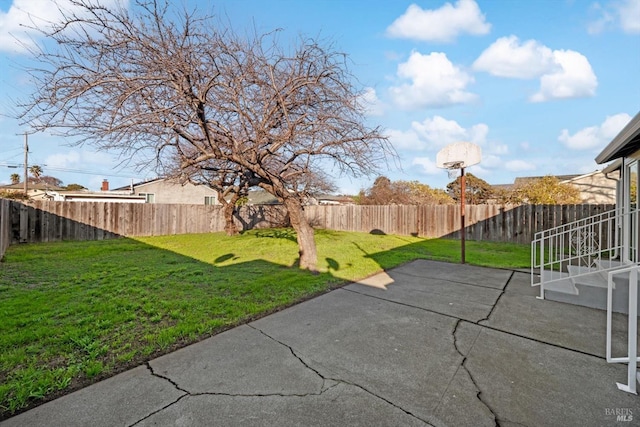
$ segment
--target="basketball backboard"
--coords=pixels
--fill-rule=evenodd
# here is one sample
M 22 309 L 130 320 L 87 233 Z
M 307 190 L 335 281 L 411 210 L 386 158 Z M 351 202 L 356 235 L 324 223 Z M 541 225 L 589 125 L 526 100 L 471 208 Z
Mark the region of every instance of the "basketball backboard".
M 478 145 L 468 142 L 457 142 L 448 145 L 443 148 L 437 153 L 436 160 L 437 167 L 445 169 L 454 169 L 465 168 L 477 164 L 481 161 L 481 149 Z

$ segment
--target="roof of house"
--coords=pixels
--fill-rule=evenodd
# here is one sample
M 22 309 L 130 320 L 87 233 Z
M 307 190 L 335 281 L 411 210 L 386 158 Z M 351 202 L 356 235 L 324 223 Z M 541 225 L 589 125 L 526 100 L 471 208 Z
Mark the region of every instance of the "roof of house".
M 600 164 L 626 156 L 634 152 L 640 148 L 640 111 L 635 116 L 605 148 L 594 160 L 599 164 Z
M 572 181 L 585 177 L 599 173 L 607 173 L 612 172 L 615 168 L 611 169 L 609 167 L 602 170 L 597 170 L 589 173 L 581 174 L 551 175 L 562 183 L 566 183 Z M 516 177 L 513 184 L 500 184 L 492 185 L 493 189 L 498 189 L 509 190 L 517 186 L 523 185 L 535 180 L 544 178 L 544 176 L 532 176 L 528 177 Z
M 151 179 L 135 183 L 134 183 L 124 186 L 113 189 L 109 191 L 126 191 L 130 190 L 132 186 L 136 187 L 142 185 L 165 179 L 166 178 L 155 178 Z
M 533 176 L 529 177 L 517 177 L 514 182 L 515 185 L 525 184 L 532 181 L 544 178 L 544 176 Z M 575 179 L 579 177 L 584 176 L 584 174 L 573 174 L 569 175 L 552 175 L 556 178 L 561 182 L 568 181 Z
M 494 190 L 511 190 L 514 186 L 514 184 L 496 184 L 491 186 Z
M 106 191 L 90 191 L 54 191 L 62 196 L 74 198 L 93 198 L 116 199 L 114 198 L 123 199 L 144 199 L 144 196 L 132 195 L 128 193 L 124 192 Z
M 63 190 L 63 188 L 50 185 L 46 183 L 34 183 L 28 182 L 28 190 L 49 190 L 54 191 Z M 24 190 L 24 184 L 22 181 L 21 183 L 5 185 L 0 186 L 0 189 L 11 190 Z
M 155 178 L 139 182 L 124 186 L 113 189 L 112 191 L 129 191 L 133 185 L 133 187 L 137 187 L 156 182 L 161 181 L 170 181 L 175 183 L 184 184 L 190 183 L 188 182 L 182 182 L 175 178 L 157 177 L 159 178 Z M 200 185 L 204 186 L 213 190 L 209 185 L 203 184 L 197 184 L 193 183 L 193 185 Z

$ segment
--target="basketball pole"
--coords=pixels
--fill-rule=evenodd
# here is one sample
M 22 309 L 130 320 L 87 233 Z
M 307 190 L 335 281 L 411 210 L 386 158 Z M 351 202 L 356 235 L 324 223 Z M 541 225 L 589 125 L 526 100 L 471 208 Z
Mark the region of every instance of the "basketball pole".
M 461 237 L 461 264 L 465 264 L 465 207 L 466 189 L 465 168 L 461 166 L 461 177 L 460 181 L 461 195 L 461 231 L 460 229 Z

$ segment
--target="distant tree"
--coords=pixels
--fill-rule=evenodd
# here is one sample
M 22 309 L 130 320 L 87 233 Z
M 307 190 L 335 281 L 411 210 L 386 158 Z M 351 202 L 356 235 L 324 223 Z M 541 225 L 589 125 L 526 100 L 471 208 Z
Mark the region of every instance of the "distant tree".
M 561 183 L 556 177 L 550 175 L 541 178 L 532 180 L 515 189 L 514 199 L 521 203 L 538 204 L 574 204 L 581 203 L 580 192 L 576 187 L 570 184 Z
M 63 182 L 63 181 L 58 178 L 52 176 L 46 175 L 44 175 L 40 177 L 40 182 L 46 183 L 48 185 L 54 187 L 61 187 Z
M 505 205 L 506 204 L 521 204 L 522 202 L 518 194 L 514 189 L 509 189 L 501 188 L 495 189 L 494 187 L 493 192 L 493 199 L 499 204 Z
M 43 172 L 42 168 L 38 165 L 34 165 L 28 168 L 29 172 L 34 179 L 34 182 L 40 182 L 40 176 L 41 176 Z
M 64 187 L 65 190 L 73 191 L 84 190 L 87 188 L 77 183 L 73 183 Z
M 12 191 L 8 191 L 4 190 L 6 191 L 0 191 L 0 198 L 19 200 L 28 200 L 29 198 L 24 192 Z
M 409 188 L 409 192 L 411 196 L 411 204 L 450 204 L 454 203 L 453 198 L 442 189 L 431 188 L 429 185 L 420 183 L 417 181 L 412 181 L 408 182 L 400 181 L 401 183 Z
M 13 184 L 19 184 L 21 180 L 20 175 L 16 173 L 12 173 L 10 177 L 12 185 Z
M 28 178 L 28 182 L 32 184 L 40 184 L 44 183 L 48 186 L 55 187 L 60 187 L 62 184 L 62 180 L 59 179 L 55 177 L 46 175 L 41 175 L 37 177 L 33 176 Z
M 362 190 L 356 198 L 357 204 L 380 205 L 400 204 L 405 205 L 434 204 L 444 204 L 453 203 L 453 199 L 443 190 L 438 189 L 434 189 L 417 181 L 392 181 L 386 177 L 380 176 L 375 180 L 373 186 L 366 190 Z
M 409 198 L 408 189 L 404 188 L 400 188 L 396 185 L 388 178 L 384 176 L 380 176 L 375 179 L 373 184 L 369 189 L 361 191 L 357 199 L 361 204 L 374 205 L 408 204 Z
M 493 189 L 491 185 L 482 179 L 477 177 L 471 173 L 465 173 L 465 201 L 469 204 L 482 204 L 487 202 L 493 195 Z M 459 201 L 461 197 L 461 178 L 459 175 L 456 179 L 447 185 L 447 189 L 455 201 Z

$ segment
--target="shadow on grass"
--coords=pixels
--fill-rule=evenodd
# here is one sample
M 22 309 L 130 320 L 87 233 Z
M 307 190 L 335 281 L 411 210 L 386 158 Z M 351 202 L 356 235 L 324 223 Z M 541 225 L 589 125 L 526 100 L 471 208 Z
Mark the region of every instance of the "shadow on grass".
M 252 234 L 257 238 L 265 238 L 286 239 L 297 243 L 297 235 L 293 229 L 260 229 L 258 230 L 253 230 Z

